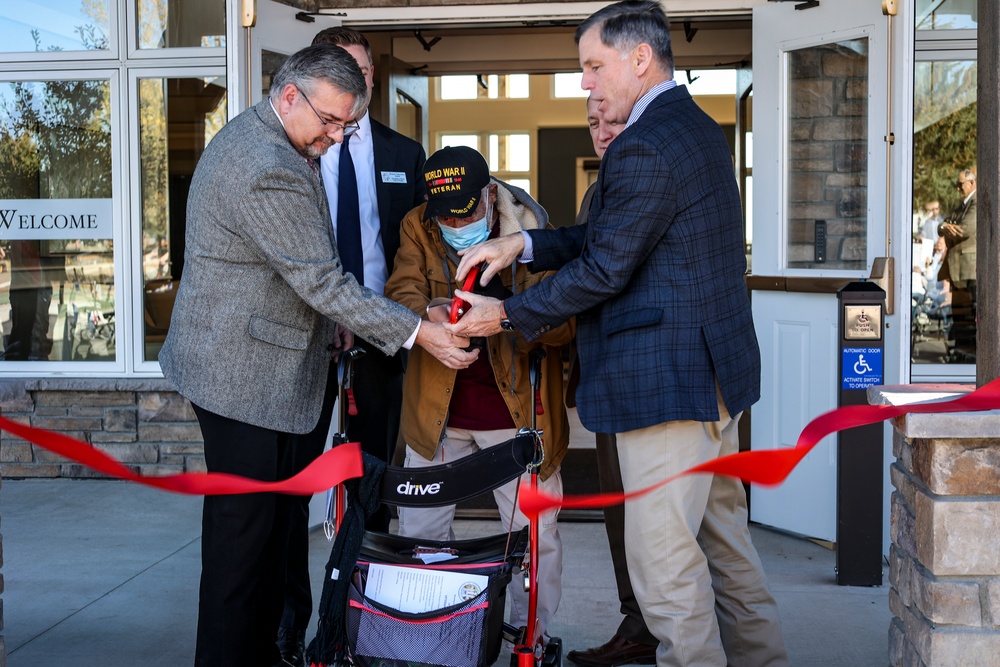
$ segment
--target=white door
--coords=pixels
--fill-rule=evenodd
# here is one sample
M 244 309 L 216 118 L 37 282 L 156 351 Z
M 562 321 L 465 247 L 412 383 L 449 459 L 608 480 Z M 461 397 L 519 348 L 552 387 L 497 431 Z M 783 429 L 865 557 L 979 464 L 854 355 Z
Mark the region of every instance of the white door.
M 872 0 L 823 0 L 814 8 L 798 2 L 769 3 L 753 10 L 754 169 L 752 271 L 750 280 L 754 317 L 762 354 L 762 398 L 752 409 L 751 448 L 756 450 L 793 446 L 802 428 L 813 418 L 836 407 L 838 374 L 837 286 L 869 276 L 875 258 L 886 255 L 886 171 L 887 27 L 879 2 Z M 831 542 L 836 539 L 836 436 L 830 436 L 807 456 L 784 484 L 774 489 L 754 487 L 751 492 L 751 520 Z

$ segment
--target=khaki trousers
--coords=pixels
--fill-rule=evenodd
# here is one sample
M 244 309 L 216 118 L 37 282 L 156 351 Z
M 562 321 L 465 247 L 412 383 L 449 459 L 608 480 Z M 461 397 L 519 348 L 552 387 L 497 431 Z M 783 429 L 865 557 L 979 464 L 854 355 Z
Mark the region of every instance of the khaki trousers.
M 697 474 L 685 476 L 625 505 L 626 555 L 631 582 L 648 628 L 660 642 L 657 652 L 657 667 L 764 667 L 789 665 L 781 632 L 777 606 L 767 587 L 761 564 L 750 538 L 745 493 L 740 480 L 722 476 Z M 740 415 L 730 418 L 720 397 L 718 422 L 674 421 L 616 435 L 624 489 L 630 491 L 650 486 L 694 465 L 738 451 L 737 425 Z
M 562 546 L 557 524 L 558 509 L 542 514 L 539 523 L 538 599 L 536 635 L 544 635 L 561 599 Z M 504 442 L 514 437 L 516 429 L 481 431 L 446 428 L 433 459 L 428 460 L 407 446 L 405 467 L 428 467 L 459 459 L 478 451 Z M 436 508 L 399 507 L 399 534 L 406 537 L 420 537 L 436 540 L 454 540 L 455 536 L 451 526 L 455 511 L 455 505 Z M 527 524 L 527 519 L 515 505 L 517 488 L 522 479 L 528 479 L 526 474 L 493 490 L 504 531 L 518 531 Z M 516 627 L 527 626 L 528 594 L 524 591 L 522 575 L 516 571 L 507 591 L 510 604 L 509 622 Z M 540 491 L 562 498 L 563 492 L 560 472 L 556 470 L 549 478 L 538 483 Z

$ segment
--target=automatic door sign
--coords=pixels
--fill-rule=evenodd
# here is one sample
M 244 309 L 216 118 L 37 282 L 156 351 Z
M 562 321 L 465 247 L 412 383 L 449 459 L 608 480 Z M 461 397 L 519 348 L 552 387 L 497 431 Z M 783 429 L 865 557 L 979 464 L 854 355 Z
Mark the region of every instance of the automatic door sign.
M 883 384 L 883 349 L 875 347 L 842 348 L 842 389 L 865 389 L 870 386 Z

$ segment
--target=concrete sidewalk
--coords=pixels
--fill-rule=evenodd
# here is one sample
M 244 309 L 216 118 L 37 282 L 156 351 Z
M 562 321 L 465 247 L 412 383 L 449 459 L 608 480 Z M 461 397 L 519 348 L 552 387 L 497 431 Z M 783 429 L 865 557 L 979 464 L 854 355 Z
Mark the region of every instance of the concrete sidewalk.
M 200 556 L 200 499 L 164 493 L 122 482 L 87 480 L 4 480 L 0 489 L 2 517 L 4 638 L 10 667 L 113 667 L 130 665 L 184 667 L 193 663 Z M 793 666 L 871 667 L 888 665 L 888 583 L 878 588 L 839 587 L 834 582 L 835 553 L 808 541 L 754 526 L 752 532 L 782 614 L 783 627 Z M 607 544 L 602 523 L 559 523 L 564 543 L 564 596 L 550 632 L 563 638 L 565 650 L 599 645 L 611 637 L 620 619 Z M 312 567 L 316 597 L 330 547 L 320 530 L 312 534 Z M 455 530 L 465 537 L 494 531 L 492 521 L 459 521 Z

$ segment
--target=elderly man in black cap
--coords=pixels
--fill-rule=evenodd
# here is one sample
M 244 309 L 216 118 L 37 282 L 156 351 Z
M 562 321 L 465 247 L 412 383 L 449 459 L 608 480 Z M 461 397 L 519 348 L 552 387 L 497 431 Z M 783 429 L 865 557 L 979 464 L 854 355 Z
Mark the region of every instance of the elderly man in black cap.
M 404 382 L 401 430 L 406 446 L 406 467 L 424 467 L 454 460 L 512 438 L 519 428 L 531 426 L 534 411 L 528 371 L 528 353 L 537 346 L 546 349 L 539 397 L 538 426 L 545 432 L 545 458 L 540 474 L 540 489 L 561 496 L 562 486 L 559 467 L 569 444 L 568 420 L 563 403 L 563 371 L 558 346 L 571 340 L 575 327 L 571 321 L 553 329 L 531 345 L 515 332 L 503 332 L 472 342 L 482 349 L 478 363 L 458 373 L 416 348 L 410 355 Z M 468 147 L 448 147 L 433 154 L 423 167 L 428 202 L 412 210 L 403 220 L 400 245 L 393 272 L 386 285 L 385 295 L 433 322 L 449 319 L 452 292 L 457 286 L 455 272 L 461 250 L 492 237 L 547 227 L 547 212 L 524 191 L 490 176 L 485 158 Z M 536 634 L 549 641 L 545 632 L 561 598 L 561 545 L 554 511 L 540 517 L 538 607 Z M 400 508 L 400 534 L 438 540 L 453 539 L 454 506 L 428 509 Z M 523 264 L 497 275 L 479 292 L 500 298 L 523 290 L 548 276 L 543 273 L 530 274 Z M 505 530 L 519 530 L 527 521 L 515 505 L 517 479 L 493 491 Z M 510 585 L 511 625 L 526 625 L 528 599 L 519 581 Z

